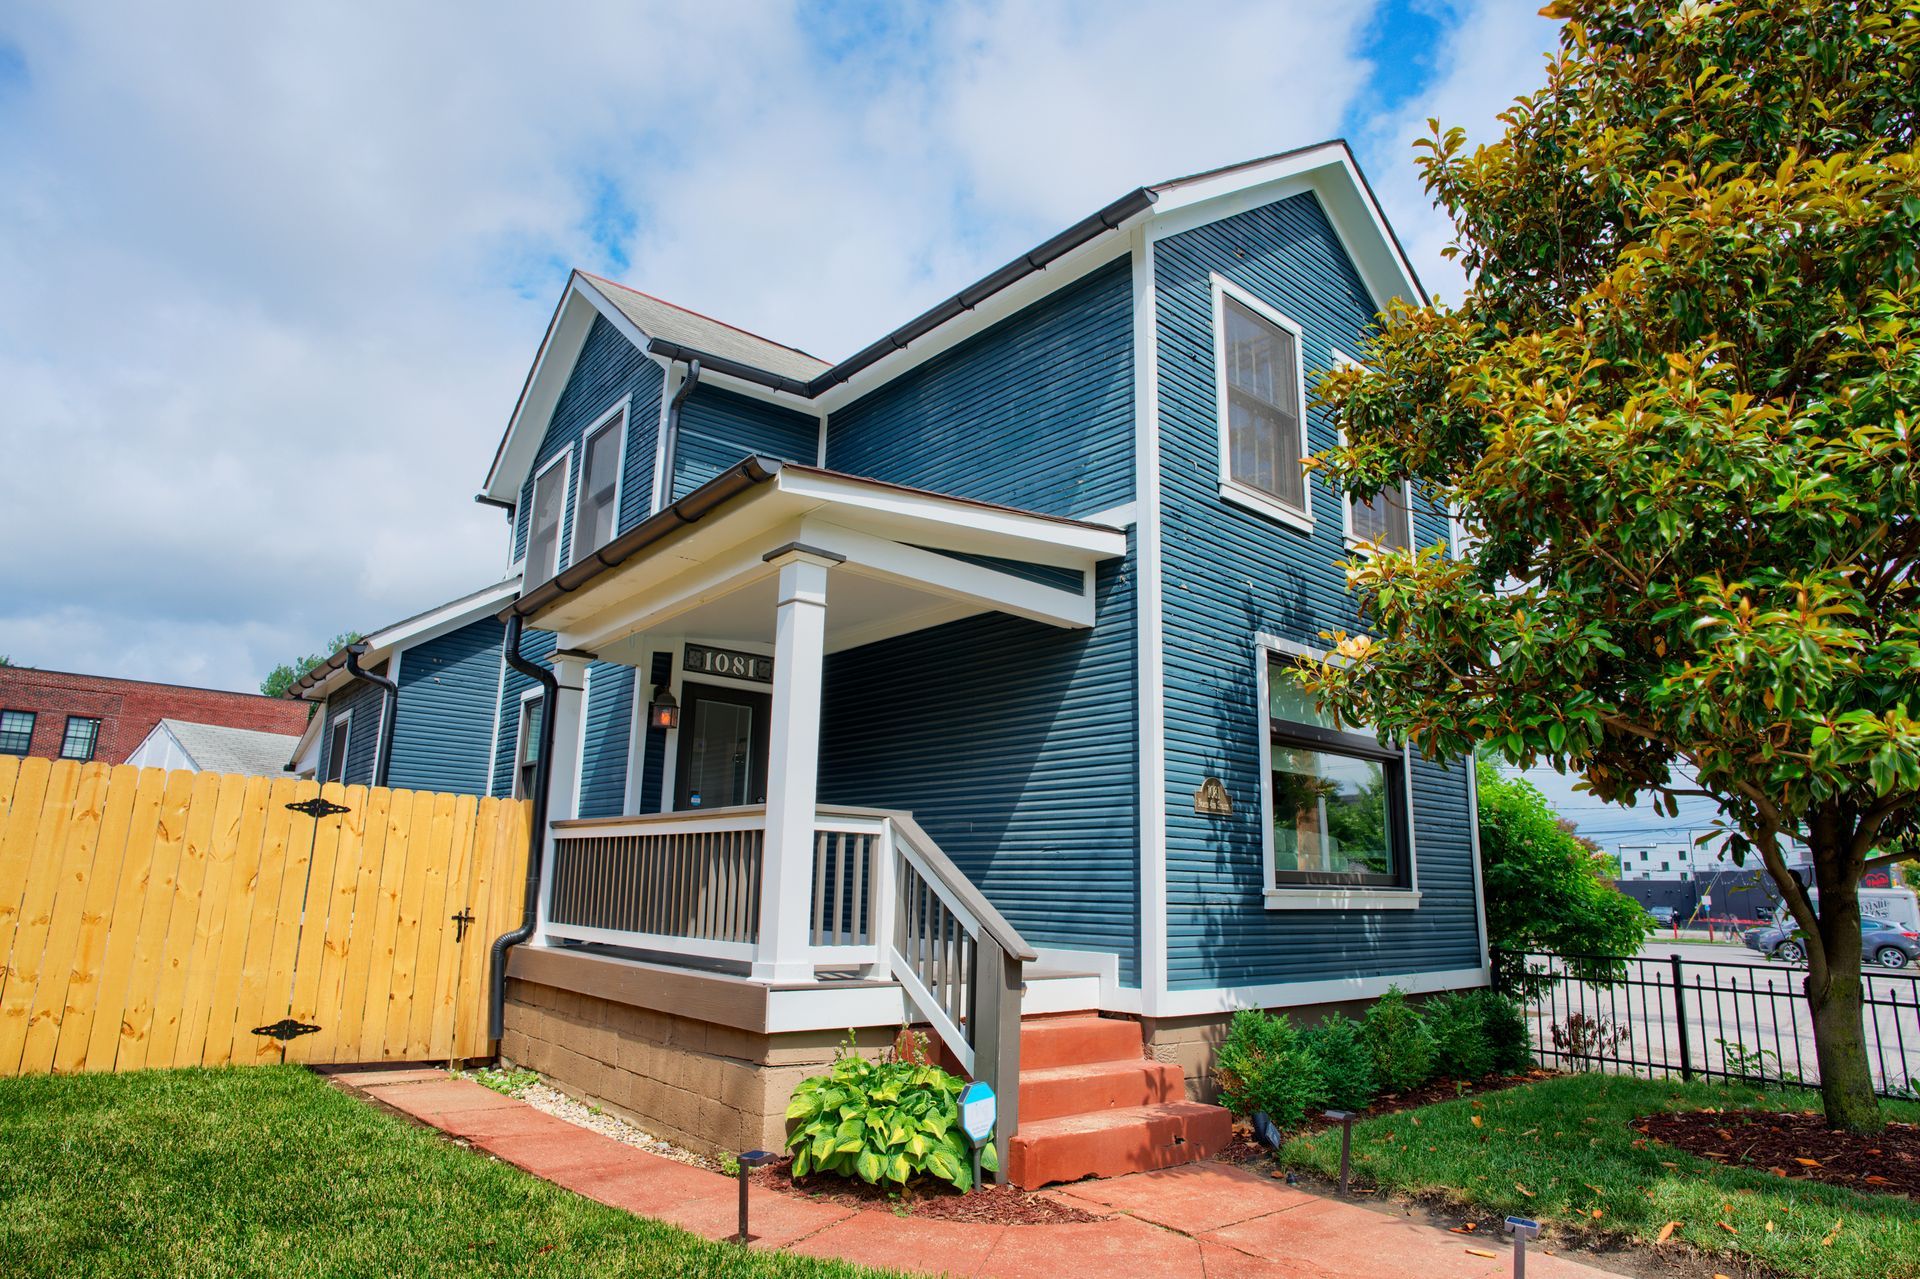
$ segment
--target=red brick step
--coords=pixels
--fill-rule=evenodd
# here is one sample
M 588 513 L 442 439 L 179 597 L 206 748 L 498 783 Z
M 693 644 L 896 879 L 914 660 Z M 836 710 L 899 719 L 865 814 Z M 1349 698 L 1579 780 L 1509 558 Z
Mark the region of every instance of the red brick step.
M 1071 1114 L 1145 1106 L 1185 1099 L 1184 1076 L 1179 1066 L 1138 1059 L 1129 1061 L 1111 1061 L 1021 1070 L 1018 1113 L 1022 1124 Z
M 1224 1108 L 1186 1100 L 1147 1106 L 1110 1109 L 1032 1121 L 1023 1118 L 1010 1146 L 1010 1177 L 1016 1185 L 1030 1189 L 1057 1182 L 1162 1169 L 1209 1157 L 1224 1149 L 1231 1137 L 1231 1118 Z
M 1021 1028 L 1021 1061 L 1023 1069 L 1040 1069 L 1105 1061 L 1142 1059 L 1142 1030 L 1137 1022 L 1079 1014 L 1025 1018 Z

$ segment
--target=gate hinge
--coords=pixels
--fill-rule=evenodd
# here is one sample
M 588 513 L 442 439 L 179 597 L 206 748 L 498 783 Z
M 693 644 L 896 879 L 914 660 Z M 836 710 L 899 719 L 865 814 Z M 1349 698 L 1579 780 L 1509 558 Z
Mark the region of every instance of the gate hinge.
M 318 1032 L 322 1027 L 302 1022 L 287 1016 L 276 1023 L 252 1029 L 252 1034 L 272 1038 L 283 1044 L 298 1037 Z
M 338 814 L 343 814 L 351 811 L 349 807 L 335 803 L 324 798 L 317 796 L 304 801 L 287 803 L 286 807 L 290 810 L 302 813 L 315 819 Z

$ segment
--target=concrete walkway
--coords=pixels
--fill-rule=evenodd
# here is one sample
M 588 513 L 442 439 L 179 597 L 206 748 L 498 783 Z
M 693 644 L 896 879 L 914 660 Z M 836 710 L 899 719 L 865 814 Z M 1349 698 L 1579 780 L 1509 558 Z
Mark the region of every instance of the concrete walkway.
M 1008 1226 L 905 1217 L 756 1191 L 751 1205 L 754 1246 L 902 1270 L 1009 1279 L 1105 1279 L 1121 1274 L 1186 1279 L 1365 1279 L 1412 1274 L 1427 1279 L 1490 1279 L 1512 1273 L 1512 1258 L 1504 1241 L 1458 1236 L 1386 1210 L 1312 1195 L 1261 1174 L 1212 1161 L 1167 1170 L 1077 1183 L 1046 1192 L 1102 1219 L 1092 1223 Z M 628 1146 L 436 1069 L 335 1073 L 336 1081 L 538 1176 L 612 1206 L 675 1224 L 711 1239 L 729 1238 L 737 1228 L 738 1183 L 727 1177 Z M 1544 1254 L 1536 1247 L 1526 1259 L 1530 1279 L 1603 1279 L 1612 1273 Z

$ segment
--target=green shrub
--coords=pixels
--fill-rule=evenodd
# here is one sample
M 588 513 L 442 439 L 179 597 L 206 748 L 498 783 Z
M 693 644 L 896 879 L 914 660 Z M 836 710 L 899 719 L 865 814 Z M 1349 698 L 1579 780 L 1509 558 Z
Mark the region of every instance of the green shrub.
M 1445 994 L 1428 1002 L 1421 1010 L 1433 1042 L 1433 1073 L 1438 1076 L 1460 1079 L 1477 1079 L 1492 1071 L 1494 1057 L 1487 1033 L 1484 1006 L 1475 993 Z
M 816 1170 L 876 1182 L 904 1183 L 925 1174 L 965 1191 L 971 1188 L 971 1144 L 958 1125 L 958 1098 L 964 1083 L 940 1068 L 889 1053 L 876 1061 L 858 1056 L 850 1042 L 840 1050 L 828 1074 L 804 1079 L 796 1088 L 785 1115 L 797 1124 L 787 1142 L 794 1155 L 790 1173 L 796 1179 Z M 981 1148 L 981 1167 L 998 1171 L 996 1148 L 990 1143 Z
M 1222 1104 L 1242 1119 L 1262 1110 L 1280 1128 L 1297 1126 L 1309 1113 L 1325 1105 L 1326 1088 L 1317 1063 L 1286 1016 L 1271 1016 L 1257 1009 L 1245 1009 L 1235 1013 L 1217 1059 L 1215 1076 L 1220 1085 Z
M 1302 1033 L 1302 1045 L 1319 1070 L 1324 1084 L 1326 1104 L 1342 1110 L 1358 1111 L 1366 1108 L 1377 1091 L 1372 1056 L 1359 1023 L 1337 1012 Z
M 1408 1001 L 1404 992 L 1394 985 L 1369 1009 L 1364 1020 L 1364 1035 L 1372 1057 L 1376 1084 L 1384 1091 L 1397 1094 L 1417 1088 L 1431 1077 L 1434 1048 L 1433 1040 L 1420 1013 Z
M 1533 1065 L 1530 1031 L 1524 1011 L 1516 1001 L 1493 990 L 1475 991 L 1473 997 L 1481 1003 L 1483 1020 L 1493 1070 L 1503 1074 L 1513 1074 L 1530 1069 Z

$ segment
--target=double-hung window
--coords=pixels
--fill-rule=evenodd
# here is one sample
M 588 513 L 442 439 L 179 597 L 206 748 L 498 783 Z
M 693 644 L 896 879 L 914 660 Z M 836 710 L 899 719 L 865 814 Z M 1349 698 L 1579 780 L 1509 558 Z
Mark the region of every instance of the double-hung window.
M 516 749 L 516 766 L 514 778 L 514 798 L 528 798 L 532 797 L 539 762 L 542 733 L 543 697 L 535 696 L 522 701 Z
M 97 718 L 71 715 L 67 717 L 61 750 L 61 758 L 86 762 L 92 760 L 96 750 L 101 721 Z
M 545 583 L 558 573 L 561 566 L 559 556 L 567 493 L 570 452 L 561 455 L 536 476 L 533 487 L 523 581 L 526 589 Z
M 24 756 L 30 752 L 36 717 L 34 712 L 14 710 L 0 710 L 0 754 Z
M 351 711 L 336 717 L 330 726 L 327 761 L 323 780 L 329 782 L 341 782 L 345 776 L 351 728 Z
M 1405 550 L 1412 546 L 1411 509 L 1408 486 L 1403 484 L 1382 490 L 1367 500 L 1349 494 L 1347 499 L 1348 539 L 1355 546 L 1382 549 Z
M 1412 863 L 1405 754 L 1362 728 L 1344 724 L 1321 711 L 1292 678 L 1295 660 L 1272 652 L 1266 658 L 1271 870 L 1267 893 L 1269 905 L 1285 908 L 1296 898 L 1338 889 L 1370 896 L 1375 904 L 1412 904 Z
M 1311 523 L 1311 507 L 1304 461 L 1306 450 L 1300 326 L 1216 275 L 1214 295 L 1223 495 L 1292 523 Z
M 572 543 L 572 558 L 577 561 L 612 540 L 616 527 L 621 445 L 626 413 L 621 409 L 588 436 L 584 445 Z

